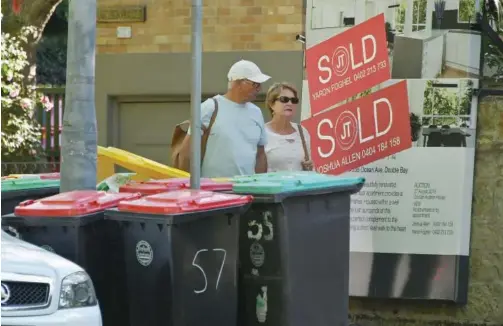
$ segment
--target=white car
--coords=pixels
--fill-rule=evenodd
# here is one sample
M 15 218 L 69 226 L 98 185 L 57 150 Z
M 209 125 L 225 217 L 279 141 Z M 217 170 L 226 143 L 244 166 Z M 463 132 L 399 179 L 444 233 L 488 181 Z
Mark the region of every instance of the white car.
M 79 266 L 55 254 L 14 237 L 2 231 L 1 236 L 1 326 L 10 326 L 102 326 L 102 319 L 93 284 L 86 272 Z

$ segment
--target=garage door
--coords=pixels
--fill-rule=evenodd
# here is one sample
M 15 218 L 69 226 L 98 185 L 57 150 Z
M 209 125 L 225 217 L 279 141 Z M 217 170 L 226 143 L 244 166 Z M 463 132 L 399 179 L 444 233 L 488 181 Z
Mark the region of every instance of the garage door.
M 120 103 L 119 147 L 125 150 L 161 163 L 169 165 L 171 156 L 170 145 L 172 135 L 175 125 L 185 120 L 190 119 L 190 102 L 139 102 L 137 103 Z M 264 109 L 264 101 L 257 101 L 255 104 L 261 108 L 266 122 L 270 119 L 270 115 L 268 111 Z
M 120 123 L 119 130 L 120 148 L 164 164 L 170 164 L 170 146 L 172 133 L 176 124 L 188 119 L 190 115 L 190 104 L 187 102 L 174 102 L 144 103 L 121 103 L 120 110 Z

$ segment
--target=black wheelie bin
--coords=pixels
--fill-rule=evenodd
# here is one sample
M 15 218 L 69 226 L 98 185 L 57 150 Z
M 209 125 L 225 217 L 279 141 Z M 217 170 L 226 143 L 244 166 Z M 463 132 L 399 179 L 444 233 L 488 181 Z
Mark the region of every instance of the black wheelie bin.
M 64 192 L 47 198 L 26 201 L 17 206 L 14 213 L 2 217 L 2 226 L 14 230 L 18 237 L 28 242 L 42 247 L 74 262 L 84 268 L 91 278 L 93 282 L 102 313 L 104 326 L 128 326 L 127 306 L 125 275 L 123 257 L 111 254 L 120 251 L 122 242 L 119 231 L 113 229 L 114 225 L 104 220 L 104 209 L 116 206 L 120 201 L 141 198 L 139 193 L 122 193 L 116 194 L 93 190 Z M 59 297 L 53 299 L 59 300 Z
M 234 192 L 240 194 L 252 194 L 254 198 L 253 204 L 241 219 L 240 227 L 239 306 L 238 326 L 304 326 L 308 325 L 325 326 L 346 326 L 348 322 L 350 231 L 350 195 L 359 191 L 365 182 L 364 178 L 342 178 L 309 172 L 282 172 L 239 177 L 234 179 Z
M 199 190 L 183 189 L 146 196 L 137 200 L 120 203 L 117 208 L 105 211 L 106 219 L 117 223 L 123 234 L 126 269 L 128 284 L 129 313 L 131 326 L 206 326 L 210 325 L 235 326 L 237 318 L 237 279 L 238 229 L 239 217 L 248 207 L 253 197 Z
M 60 187 L 60 180 L 58 179 L 41 178 L 37 175 L 29 175 L 29 176 L 9 178 L 2 179 L 1 184 L 1 214 L 4 215 L 13 213 L 16 206 L 23 201 L 31 199 L 38 199 L 51 196 L 59 193 Z

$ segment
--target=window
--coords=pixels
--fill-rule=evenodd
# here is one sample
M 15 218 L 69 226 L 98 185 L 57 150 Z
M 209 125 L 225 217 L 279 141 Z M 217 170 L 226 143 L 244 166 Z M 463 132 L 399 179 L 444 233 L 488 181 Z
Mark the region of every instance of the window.
M 426 29 L 427 4 L 427 0 L 413 0 L 412 27 L 412 32 L 424 30 Z M 407 8 L 405 0 L 404 2 L 403 0 L 399 7 L 396 8 L 395 19 L 395 30 L 400 33 L 403 33 L 404 29 L 406 12 Z
M 471 121 L 470 116 L 471 112 L 473 80 L 460 80 L 459 83 L 448 83 L 444 78 L 443 82 L 434 80 L 427 81 L 424 93 L 423 110 L 422 125 L 427 126 L 431 125 L 442 126 L 470 127 L 474 129 L 474 126 L 470 126 Z
M 475 0 L 459 0 L 458 13 L 458 22 L 461 23 L 466 23 L 475 22 L 476 17 L 475 16 Z

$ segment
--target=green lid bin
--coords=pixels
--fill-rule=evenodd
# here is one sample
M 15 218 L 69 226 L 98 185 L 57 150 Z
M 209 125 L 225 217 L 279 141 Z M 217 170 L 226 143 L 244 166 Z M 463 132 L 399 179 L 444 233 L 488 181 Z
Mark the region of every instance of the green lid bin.
M 360 190 L 365 182 L 365 178 L 344 178 L 310 172 L 278 172 L 245 176 L 233 177 L 233 192 L 253 195 L 254 199 L 250 209 L 240 217 L 238 286 L 239 291 L 238 326 L 275 325 L 303 326 L 308 325 L 348 325 L 349 272 L 350 196 Z
M 6 214 L 10 214 L 14 212 L 14 208 L 20 203 L 29 199 L 38 199 L 48 197 L 59 193 L 60 185 L 60 179 L 42 179 L 36 175 L 30 175 L 22 178 L 12 179 L 5 179 L 1 181 L 1 201 L 2 205 L 1 212 L 2 216 Z

